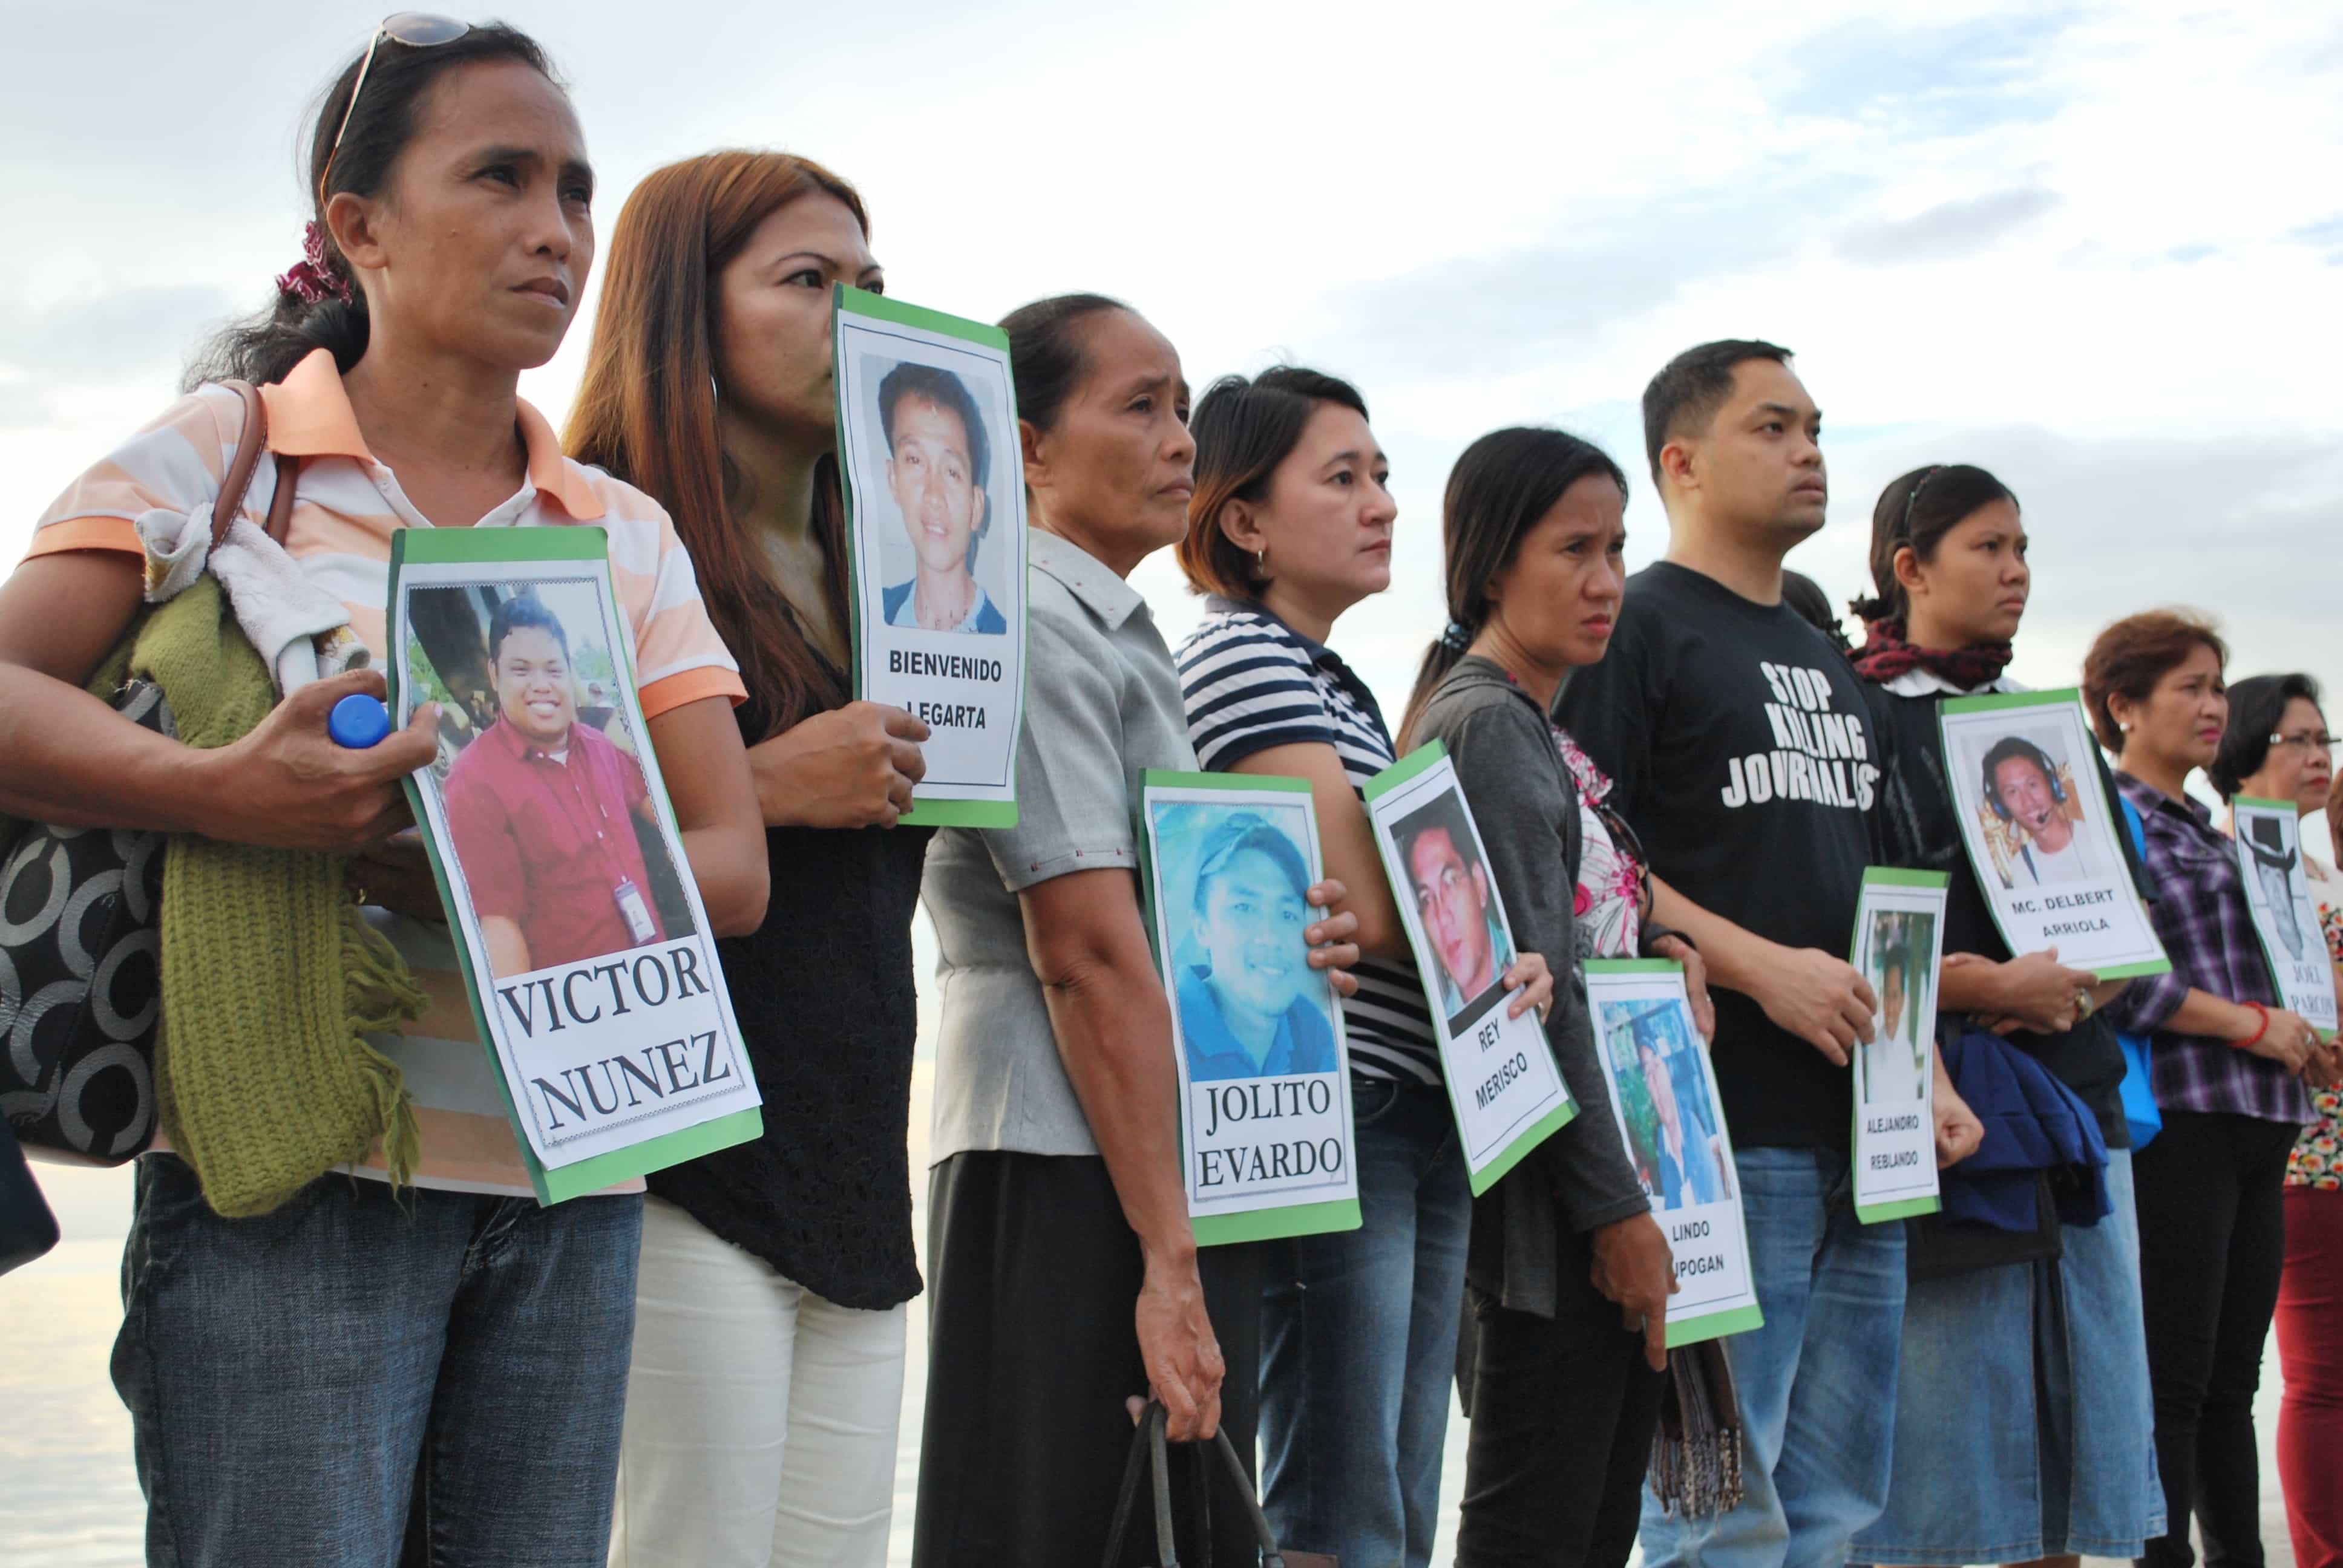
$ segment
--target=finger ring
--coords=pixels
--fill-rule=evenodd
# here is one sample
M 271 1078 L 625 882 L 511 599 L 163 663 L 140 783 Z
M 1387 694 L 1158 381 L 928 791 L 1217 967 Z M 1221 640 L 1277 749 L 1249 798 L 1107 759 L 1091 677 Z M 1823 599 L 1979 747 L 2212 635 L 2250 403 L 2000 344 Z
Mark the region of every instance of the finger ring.
M 2075 993 L 2075 1000 L 2078 1021 L 2090 1016 L 2095 1010 L 2096 1004 L 2087 988 L 2077 987 Z

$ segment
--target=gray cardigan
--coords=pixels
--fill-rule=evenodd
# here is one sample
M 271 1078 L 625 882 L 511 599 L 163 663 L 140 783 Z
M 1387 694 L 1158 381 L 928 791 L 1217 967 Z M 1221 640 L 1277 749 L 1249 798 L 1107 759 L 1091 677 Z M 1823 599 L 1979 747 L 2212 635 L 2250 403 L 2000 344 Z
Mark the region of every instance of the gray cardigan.
M 1452 759 L 1520 950 L 1543 953 L 1555 978 L 1554 1000 L 1545 1027 L 1550 1046 L 1581 1113 L 1476 1201 L 1467 1271 L 1472 1284 L 1516 1310 L 1553 1318 L 1561 1294 L 1591 1289 L 1588 1280 L 1558 1278 L 1557 1221 L 1582 1232 L 1649 1211 L 1650 1203 L 1622 1146 L 1597 1052 L 1574 930 L 1575 890 L 1583 844 L 1579 803 L 1545 715 L 1534 699 L 1493 661 L 1468 655 L 1436 688 L 1416 724 L 1410 745 L 1438 739 Z

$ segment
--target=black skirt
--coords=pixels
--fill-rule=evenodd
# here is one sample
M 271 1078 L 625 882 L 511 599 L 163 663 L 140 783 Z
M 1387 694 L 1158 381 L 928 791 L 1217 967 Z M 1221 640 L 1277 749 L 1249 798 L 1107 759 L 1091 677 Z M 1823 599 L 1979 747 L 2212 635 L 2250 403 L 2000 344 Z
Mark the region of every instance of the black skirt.
M 1099 1568 L 1133 1430 L 1123 1401 L 1148 1390 L 1133 1325 L 1142 1261 L 1101 1159 L 979 1151 L 950 1156 L 931 1172 L 929 1244 L 930 1362 L 912 1553 L 913 1568 Z M 1200 1252 L 1206 1306 L 1226 1364 L 1222 1423 L 1252 1472 L 1258 1402 L 1260 1248 L 1238 1244 Z M 1172 1472 L 1182 1562 L 1192 1568 L 1255 1563 L 1259 1558 L 1250 1525 L 1208 1445 L 1174 1447 Z M 1154 1563 L 1152 1532 L 1143 1497 L 1122 1563 Z M 1212 1486 L 1210 1553 L 1190 1537 L 1197 1476 Z

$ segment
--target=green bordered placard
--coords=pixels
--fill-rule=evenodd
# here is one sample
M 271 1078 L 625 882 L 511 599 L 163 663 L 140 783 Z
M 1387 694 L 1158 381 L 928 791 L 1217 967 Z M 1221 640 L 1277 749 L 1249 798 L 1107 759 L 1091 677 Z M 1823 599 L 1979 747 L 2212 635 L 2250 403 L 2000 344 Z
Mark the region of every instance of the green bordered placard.
M 1432 1009 L 1443 1064 L 1442 1080 L 1466 1159 L 1469 1187 L 1476 1197 L 1489 1191 L 1537 1147 L 1580 1114 L 1540 1022 L 1534 1018 L 1513 1020 L 1484 1013 L 1465 1024 L 1473 1043 L 1491 1050 L 1485 1040 L 1500 1040 L 1522 1053 L 1518 1060 L 1537 1062 L 1536 1077 L 1526 1074 L 1503 1085 L 1503 1093 L 1533 1093 L 1543 1099 L 1550 1087 L 1554 1102 L 1515 1125 L 1500 1120 L 1497 1132 L 1479 1124 L 1489 1112 L 1465 1101 L 1473 1090 L 1472 1059 L 1459 1030 Z M 1473 838 L 1473 853 L 1486 863 L 1478 829 L 1442 742 L 1430 740 L 1367 781 L 1362 791 L 1378 852 L 1389 885 L 1396 890 L 1411 885 L 1394 835 L 1396 825 L 1453 795 L 1459 819 Z M 1437 967 L 1411 900 L 1400 900 L 1400 919 L 1408 937 L 1411 961 L 1429 1000 L 1440 994 Z M 1512 935 L 1501 892 L 1491 883 L 1491 901 L 1510 941 Z M 1507 1115 L 1501 1101 L 1493 1101 L 1499 1120 Z M 1426 777 L 1444 773 L 1445 783 Z
M 1325 1011 L 1332 1040 L 1332 1076 L 1316 1075 L 1329 1089 L 1325 1122 L 1338 1125 L 1342 1155 L 1350 1171 L 1343 1196 L 1220 1212 L 1195 1212 L 1202 1177 L 1192 1168 L 1191 1119 L 1196 1115 L 1186 1026 L 1178 1021 L 1175 1033 L 1183 1186 L 1190 1201 L 1192 1231 L 1200 1247 L 1359 1229 L 1363 1221 L 1356 1192 L 1355 1142 L 1342 1012 L 1329 988 Z M 1175 1021 L 1182 1018 L 1182 991 L 1175 966 L 1184 925 L 1163 896 L 1166 869 L 1152 805 L 1186 806 L 1185 794 L 1241 795 L 1260 798 L 1271 808 L 1298 808 L 1298 822 L 1288 835 L 1312 883 L 1322 879 L 1310 782 L 1302 779 L 1158 769 L 1144 770 L 1134 807 L 1142 898 L 1148 935 Z M 1162 791 L 1179 792 L 1169 802 L 1159 799 Z
M 1928 1022 L 1925 1030 L 1915 1022 L 1916 1037 L 1929 1040 L 1929 1072 L 1933 1075 L 1935 1001 L 1941 960 L 1945 895 L 1950 882 L 1946 873 L 1874 866 L 1865 868 L 1850 949 L 1850 961 L 1864 971 L 1865 923 L 1882 912 L 1906 921 L 1926 919 L 1929 952 L 1915 969 L 1926 988 L 1923 994 L 1906 997 L 1906 1012 Z M 1932 1186 L 1927 1193 L 1874 1200 L 1865 1197 L 1863 1163 L 1878 1135 L 1865 1131 L 1868 1122 L 1884 1119 L 1866 1115 L 1862 1080 L 1850 1063 L 1850 1158 L 1855 1175 L 1855 1210 L 1861 1223 L 1881 1223 L 1936 1212 L 1941 1208 L 1941 1197 L 1934 1184 L 1933 1077 L 1920 1120 L 1919 1139 Z M 1922 898 L 1888 902 L 1918 904 L 1933 899 L 1933 910 L 1877 908 L 1873 896 L 1880 890 L 1907 890 Z M 1856 1052 L 1866 1049 L 1858 1040 Z
M 544 1206 L 600 1192 L 658 1171 L 762 1136 L 761 1112 L 753 1105 L 563 1165 L 546 1167 L 534 1151 L 498 1053 L 478 968 L 460 931 L 450 929 L 450 940 L 481 1048 L 537 1199 Z M 402 578 L 416 567 L 597 563 L 602 591 L 617 605 L 606 531 L 598 527 L 582 525 L 556 528 L 403 528 L 393 533 L 386 634 L 396 643 Z M 636 701 L 636 670 L 629 639 L 617 636 L 609 649 L 626 710 L 647 750 L 649 737 Z M 458 897 L 439 836 L 427 829 L 421 836 L 444 910 L 457 910 Z M 412 678 L 405 648 L 394 648 L 385 659 L 388 705 L 397 716 Z M 662 787 L 649 792 L 670 842 L 680 845 L 681 830 Z M 402 786 L 418 825 L 429 821 L 423 790 L 414 775 Z M 732 1043 L 738 1049 L 738 1028 L 719 976 L 716 989 Z M 686 893 L 704 932 L 707 916 L 692 889 Z M 649 758 L 648 769 L 656 777 L 656 758 Z
M 1008 336 L 997 327 L 841 284 L 833 286 L 834 383 L 841 487 L 849 515 L 846 562 L 855 695 L 907 708 L 930 723 L 930 770 L 901 822 L 933 827 L 1001 828 L 1018 823 L 1014 786 L 1026 692 L 1026 513 Z M 874 613 L 890 588 L 878 569 L 881 545 L 872 530 L 902 526 L 902 509 L 888 489 L 889 453 L 883 416 L 875 414 L 876 364 L 917 364 L 962 389 L 950 421 L 964 431 L 970 408 L 984 427 L 985 469 L 976 491 L 986 509 L 968 548 L 968 575 L 1007 620 L 1003 633 L 951 638 L 967 646 L 944 651 L 932 633 L 915 633 L 912 647 L 873 648 L 884 622 Z M 975 796 L 946 798 L 935 794 L 940 779 L 995 772 L 1004 785 L 966 783 Z M 897 655 L 917 661 L 917 668 L 890 668 Z M 980 712 L 986 723 L 971 731 L 969 719 Z M 982 584 L 989 571 L 998 594 Z M 988 665 L 1015 665 L 989 674 Z
M 1664 1341 L 1672 1348 L 1745 1332 L 1763 1325 L 1736 1163 L 1712 1062 L 1694 1027 L 1681 963 L 1665 959 L 1589 960 L 1584 964 L 1596 1054 L 1614 1128 L 1670 1246 L 1680 1292 L 1670 1301 Z M 1667 1115 L 1652 1081 L 1654 1070 L 1663 1073 L 1683 1146 L 1676 1189 L 1672 1192 L 1661 1170 Z M 1686 1163 L 1704 1160 L 1715 1172 L 1706 1196 L 1685 1174 Z
M 1443 743 L 1436 739 L 1426 742 L 1371 779 L 1362 790 L 1363 799 L 1370 802 L 1380 799 L 1424 773 L 1447 757 Z
M 2172 968 L 2129 872 L 2123 826 L 2077 688 L 1948 697 L 1938 707 L 1942 759 L 1966 857 L 1990 914 L 2011 953 L 2021 955 L 2057 945 L 2062 963 L 2095 972 L 2103 981 L 2166 973 Z M 2036 753 L 2033 765 L 2063 809 L 2072 799 L 2079 810 L 2074 851 L 2085 864 L 2038 881 L 2029 848 L 2012 841 L 2011 819 L 1988 801 L 1980 766 L 1994 746 L 2004 743 Z

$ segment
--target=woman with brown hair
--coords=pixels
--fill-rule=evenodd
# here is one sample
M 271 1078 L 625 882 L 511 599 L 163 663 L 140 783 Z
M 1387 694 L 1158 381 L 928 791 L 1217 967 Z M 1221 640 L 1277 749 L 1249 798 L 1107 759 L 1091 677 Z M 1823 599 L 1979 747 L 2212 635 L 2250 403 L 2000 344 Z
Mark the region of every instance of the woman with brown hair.
M 730 150 L 656 170 L 631 195 L 616 225 L 594 341 L 566 441 L 573 457 L 623 477 L 664 503 L 693 553 L 709 614 L 739 661 L 749 696 L 737 715 L 761 804 L 775 901 L 763 929 L 719 950 L 763 1100 L 763 1138 L 653 1175 L 646 1210 L 612 1563 L 880 1564 L 889 1537 L 908 1299 L 920 1288 L 912 1249 L 905 1139 L 915 1020 L 910 932 L 929 830 L 895 826 L 921 775 L 925 725 L 901 710 L 850 699 L 844 512 L 837 472 L 830 336 L 831 284 L 882 286 L 856 191 L 816 163 L 782 154 Z
M 1360 791 L 1397 756 L 1373 693 L 1326 641 L 1342 614 L 1388 588 L 1395 507 L 1363 397 L 1348 382 L 1296 366 L 1277 366 L 1253 377 L 1222 377 L 1195 406 L 1195 489 L 1176 557 L 1208 612 L 1178 650 L 1189 729 L 1201 767 L 1214 771 L 1302 777 L 1311 781 L 1326 865 L 1353 892 L 1347 909 L 1361 919 L 1359 991 L 1343 1002 L 1363 1225 L 1358 1230 L 1265 1243 L 1261 1406 L 1264 1507 L 1282 1545 L 1400 1568 L 1423 1568 L 1432 1558 L 1473 1202 L 1423 981 L 1416 977 Z M 1527 952 L 1502 978 L 1517 988 L 1512 1016 L 1547 1006 L 1554 984 L 1544 956 Z
M 2151 1036 L 2151 1078 L 2164 1128 L 2133 1161 L 2156 1442 L 2167 1506 L 2167 1534 L 2148 1542 L 2142 1561 L 2157 1568 L 2193 1563 L 2188 1524 L 2194 1513 L 2208 1562 L 2261 1562 L 2258 1452 L 2251 1409 L 2279 1289 L 2284 1253 L 2283 1181 L 2298 1131 L 2314 1118 L 2303 1074 L 2330 1081 L 2334 1059 L 2306 1020 L 2284 1009 L 2257 940 L 2233 845 L 2184 787 L 2190 772 L 2214 763 L 2228 720 L 2225 645 L 2209 621 L 2185 611 L 2154 611 L 2121 618 L 2098 635 L 2084 662 L 2083 699 L 2098 741 L 2116 755 L 2117 783 L 2144 823 L 2156 928 L 2173 966 L 2169 973 L 2137 979 L 2106 1009 L 2119 1030 Z

